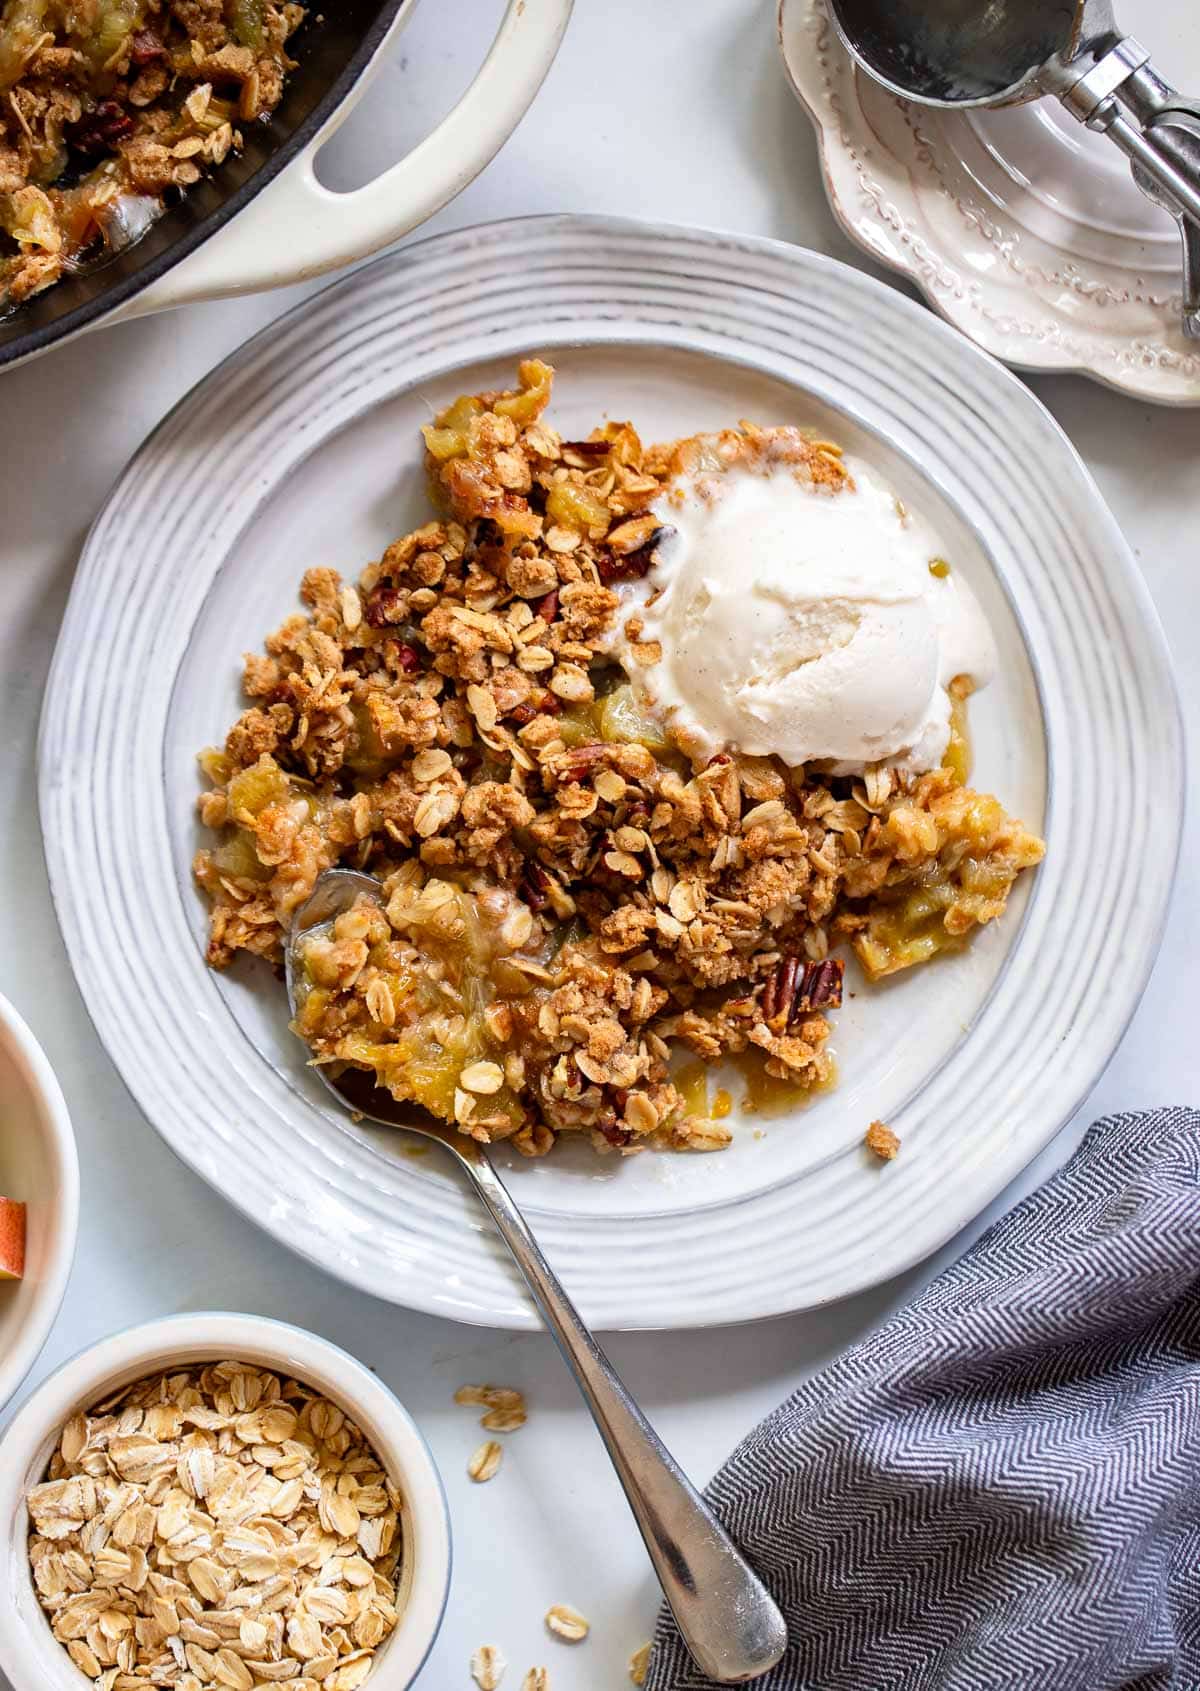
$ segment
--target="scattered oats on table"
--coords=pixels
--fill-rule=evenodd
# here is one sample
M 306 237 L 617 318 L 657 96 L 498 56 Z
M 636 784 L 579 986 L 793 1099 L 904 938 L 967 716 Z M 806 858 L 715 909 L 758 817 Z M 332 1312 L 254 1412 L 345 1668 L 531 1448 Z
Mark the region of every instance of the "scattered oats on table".
M 481 1691 L 497 1691 L 507 1667 L 507 1662 L 498 1648 L 491 1645 L 482 1645 L 476 1649 L 471 1658 L 470 1671 Z
M 590 1630 L 590 1623 L 577 1611 L 567 1605 L 554 1605 L 548 1611 L 545 1617 L 545 1623 L 549 1630 L 562 1640 L 573 1643 L 581 1642 L 586 1638 Z
M 636 1686 L 640 1687 L 644 1685 L 648 1668 L 652 1645 L 648 1642 L 641 1645 L 631 1658 L 629 1665 L 629 1676 L 632 1683 Z
M 470 1478 L 477 1483 L 484 1483 L 494 1477 L 500 1467 L 503 1453 L 501 1445 L 492 1439 L 478 1447 L 469 1460 L 467 1470 Z
M 880 1120 L 871 1121 L 864 1137 L 864 1144 L 876 1157 L 883 1161 L 889 1161 L 895 1158 L 900 1148 L 901 1142 L 893 1130 Z
M 527 1417 L 523 1407 L 502 1408 L 496 1407 L 489 1410 L 481 1419 L 480 1425 L 487 1430 L 507 1433 L 517 1430 L 526 1423 Z
M 528 1670 L 522 1681 L 521 1691 L 550 1691 L 550 1681 L 548 1671 L 545 1667 L 535 1667 Z
M 29 1555 L 39 1602 L 76 1665 L 106 1691 L 153 1685 L 197 1691 L 243 1691 L 284 1679 L 297 1691 L 356 1691 L 371 1672 L 375 1651 L 397 1624 L 396 1583 L 401 1553 L 400 1496 L 358 1427 L 338 1406 L 303 1384 L 234 1360 L 146 1377 L 72 1418 L 64 1427 L 45 1480 L 28 1491 Z
M 527 1414 L 524 1396 L 516 1389 L 488 1385 L 480 1386 L 467 1385 L 458 1389 L 454 1395 L 454 1401 L 461 1405 L 485 1407 L 485 1412 L 479 1424 L 488 1431 L 512 1432 L 526 1424 Z
M 530 358 L 512 391 L 461 396 L 422 431 L 436 515 L 369 563 L 351 590 L 331 567 L 310 567 L 300 584 L 303 606 L 244 663 L 245 712 L 201 762 L 212 787 L 199 798 L 201 820 L 216 836 L 195 858 L 195 876 L 210 902 L 209 963 L 222 969 L 242 950 L 277 964 L 283 931 L 323 870 L 341 863 L 380 878 L 386 907 L 359 905 L 306 943 L 295 1029 L 318 1061 L 350 1064 L 480 1142 L 509 1141 L 523 1156 L 544 1156 L 562 1135 L 584 1135 L 599 1152 L 723 1149 L 733 1132 L 704 1094 L 693 1102 L 677 1084 L 681 1059 L 742 1062 L 756 1083 L 777 1084 L 788 1104 L 833 1084 L 829 1014 L 842 1004 L 843 946 L 873 980 L 961 947 L 973 930 L 1000 917 L 1017 876 L 1041 858 L 1043 845 L 993 799 L 966 786 L 965 689 L 951 683 L 959 728 L 943 767 L 916 777 L 870 768 L 861 779 L 729 752 L 693 759 L 616 668 L 612 645 L 621 623 L 648 669 L 662 658 L 633 626 L 628 587 L 651 573 L 670 513 L 660 501 L 686 477 L 742 466 L 781 465 L 814 489 L 843 485 L 849 474 L 837 450 L 793 428 L 741 428 L 650 446 L 624 421 L 566 440 L 544 420 L 554 371 Z

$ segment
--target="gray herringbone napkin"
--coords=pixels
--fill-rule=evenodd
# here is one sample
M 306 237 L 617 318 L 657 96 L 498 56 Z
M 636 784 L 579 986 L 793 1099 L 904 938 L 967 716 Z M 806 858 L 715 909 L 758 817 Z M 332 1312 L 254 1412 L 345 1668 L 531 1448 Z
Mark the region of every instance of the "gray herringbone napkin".
M 1178 1108 L 1109 1118 L 1095 1125 L 1066 1168 L 999 1222 L 899 1315 L 791 1397 L 738 1447 L 707 1495 L 782 1605 L 791 1642 L 782 1665 L 755 1684 L 771 1691 L 1198 1691 L 1200 1670 L 1200 1113 Z M 690 1691 L 710 1684 L 692 1665 L 668 1617 L 659 1628 L 646 1691 Z

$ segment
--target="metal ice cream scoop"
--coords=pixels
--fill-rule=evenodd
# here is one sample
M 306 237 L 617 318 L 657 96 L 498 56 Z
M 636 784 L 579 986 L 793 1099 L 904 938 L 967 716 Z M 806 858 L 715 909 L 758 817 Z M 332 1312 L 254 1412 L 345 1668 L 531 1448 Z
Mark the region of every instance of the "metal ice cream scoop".
M 834 25 L 853 58 L 874 80 L 906 99 L 945 108 L 995 107 L 1020 103 L 1046 95 L 1055 95 L 1080 122 L 1109 136 L 1130 160 L 1139 188 L 1178 219 L 1183 239 L 1183 333 L 1200 340 L 1200 101 L 1180 96 L 1151 67 L 1147 50 L 1117 27 L 1111 0 L 826 0 Z

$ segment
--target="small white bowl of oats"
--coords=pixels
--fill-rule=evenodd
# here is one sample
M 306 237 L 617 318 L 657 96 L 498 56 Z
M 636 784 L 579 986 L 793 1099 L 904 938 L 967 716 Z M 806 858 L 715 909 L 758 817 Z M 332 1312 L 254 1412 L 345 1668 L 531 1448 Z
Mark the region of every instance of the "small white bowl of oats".
M 0 1518 L 6 1529 L 0 1585 L 12 1593 L 0 1642 L 0 1665 L 16 1691 L 69 1691 L 148 1683 L 197 1691 L 242 1691 L 279 1681 L 298 1691 L 354 1691 L 369 1680 L 376 1691 L 404 1691 L 416 1677 L 439 1630 L 448 1589 L 451 1559 L 448 1509 L 440 1478 L 422 1434 L 387 1387 L 351 1356 L 314 1334 L 268 1319 L 235 1313 L 172 1316 L 102 1340 L 60 1368 L 29 1398 L 0 1442 Z

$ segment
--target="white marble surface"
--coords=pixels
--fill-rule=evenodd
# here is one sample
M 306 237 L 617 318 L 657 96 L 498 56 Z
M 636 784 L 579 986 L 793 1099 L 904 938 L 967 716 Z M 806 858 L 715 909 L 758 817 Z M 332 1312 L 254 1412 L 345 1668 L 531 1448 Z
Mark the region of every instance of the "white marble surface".
M 45 882 L 34 795 L 35 736 L 45 675 L 81 541 L 111 481 L 146 431 L 227 352 L 299 294 L 205 307 L 100 333 L 0 378 L 0 794 L 4 823 L 0 833 L 0 982 L 45 1044 L 75 1116 L 83 1174 L 83 1213 L 77 1261 L 61 1319 L 25 1389 L 68 1355 L 109 1330 L 179 1309 L 228 1308 L 275 1314 L 325 1333 L 378 1369 L 415 1413 L 443 1467 L 455 1520 L 456 1568 L 446 1626 L 419 1684 L 426 1691 L 469 1687 L 467 1657 L 479 1642 L 499 1643 L 511 1663 L 509 1685 L 531 1664 L 547 1664 L 555 1691 L 623 1685 L 628 1654 L 650 1633 L 655 1595 L 641 1547 L 587 1418 L 547 1339 L 466 1329 L 359 1297 L 267 1240 L 175 1161 L 135 1109 L 95 1037 L 66 965 Z M 775 57 L 772 0 L 694 0 L 682 10 L 638 0 L 582 0 L 560 59 L 525 124 L 486 173 L 432 227 L 532 212 L 579 209 L 721 225 L 792 240 L 862 263 L 837 231 L 820 191 L 809 124 L 788 93 Z M 1033 384 L 1074 440 L 1136 548 L 1166 626 L 1192 731 L 1200 729 L 1200 543 L 1200 413 L 1160 412 L 1068 377 Z M 876 1291 L 822 1312 L 714 1335 L 617 1336 L 612 1356 L 682 1462 L 703 1482 L 744 1431 L 804 1376 L 867 1330 L 936 1269 L 936 1261 Z M 1087 1122 L 1103 1111 L 1196 1098 L 1194 1003 L 1200 982 L 1200 879 L 1194 804 L 1169 931 L 1151 987 L 1110 1069 L 1069 1129 L 997 1208 L 1008 1205 L 1068 1152 Z M 390 65 L 326 157 L 331 184 L 361 180 L 422 132 L 464 83 L 499 8 L 496 0 L 426 0 Z M 484 1377 L 522 1386 L 534 1407 L 530 1426 L 508 1441 L 505 1469 L 488 1487 L 471 1488 L 463 1470 L 479 1429 L 449 1398 L 459 1383 Z M 594 1623 L 589 1642 L 573 1650 L 546 1637 L 540 1617 L 553 1601 L 575 1603 Z

